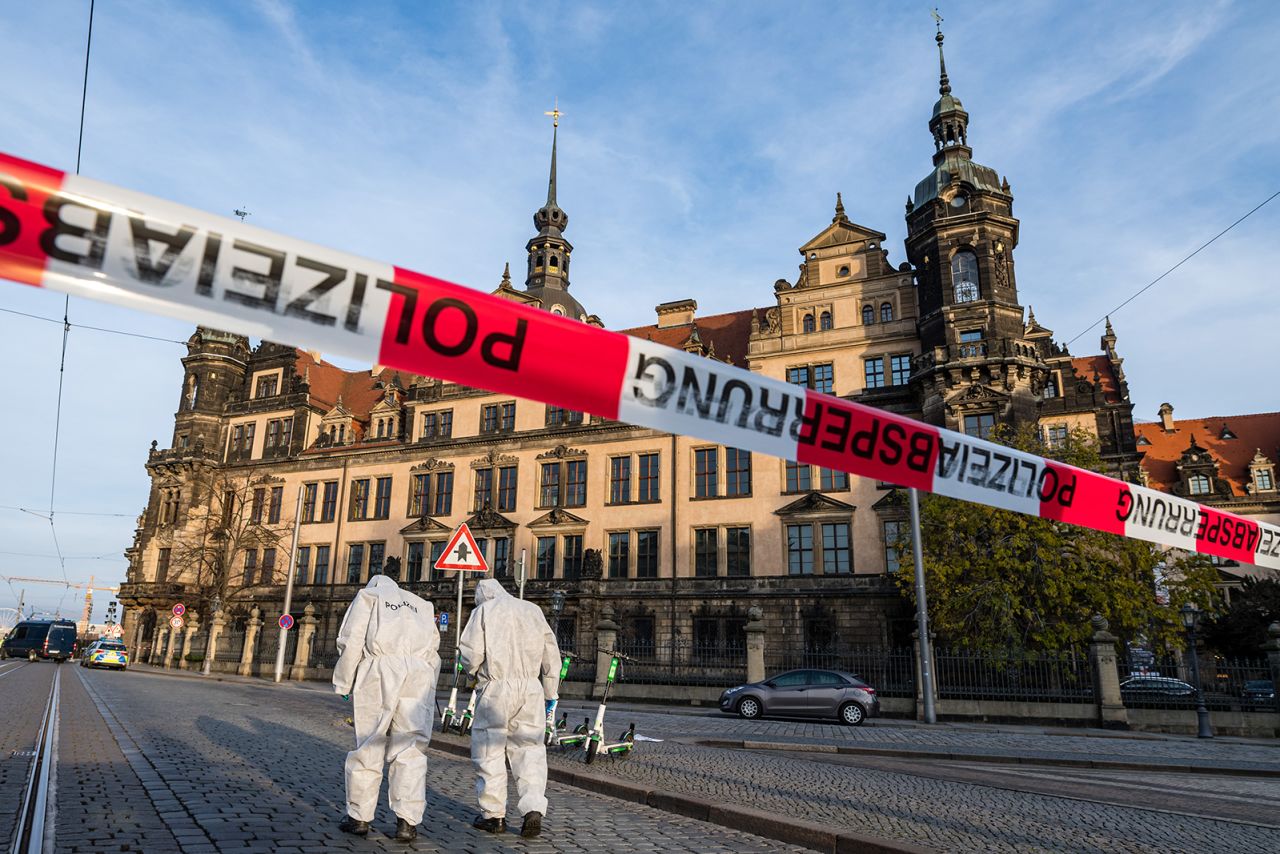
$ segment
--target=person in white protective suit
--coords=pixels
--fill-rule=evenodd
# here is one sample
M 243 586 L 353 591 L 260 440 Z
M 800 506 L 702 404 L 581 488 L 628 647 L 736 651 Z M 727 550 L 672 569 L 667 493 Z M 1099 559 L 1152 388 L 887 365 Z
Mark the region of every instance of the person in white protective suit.
M 414 840 L 425 809 L 427 759 L 425 754 L 433 727 L 435 690 L 440 668 L 439 637 L 432 604 L 402 589 L 388 575 L 374 575 L 349 606 L 337 637 L 338 660 L 332 677 L 336 693 L 353 698 L 356 747 L 347 755 L 345 766 L 347 813 L 339 829 L 364 837 L 376 810 L 384 762 L 389 763 L 388 790 L 390 806 L 397 817 L 396 840 L 407 842 Z
M 507 791 L 506 765 L 509 761 L 519 796 L 518 808 L 523 817 L 521 836 L 528 838 L 538 836 L 546 809 L 547 760 L 544 742 L 546 702 L 558 697 L 560 656 L 556 639 L 539 607 L 511 596 L 496 579 L 483 579 L 477 585 L 474 609 L 462 634 L 459 649 L 463 668 L 478 680 L 478 696 L 472 731 L 471 755 L 478 774 L 477 793 L 481 812 L 472 824 L 479 829 L 498 834 L 506 831 Z

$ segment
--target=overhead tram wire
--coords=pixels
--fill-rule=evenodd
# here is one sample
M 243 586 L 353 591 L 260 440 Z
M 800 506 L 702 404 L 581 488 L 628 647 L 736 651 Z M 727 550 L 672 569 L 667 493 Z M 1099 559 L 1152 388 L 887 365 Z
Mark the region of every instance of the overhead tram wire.
M 122 330 L 76 323 L 67 323 L 63 320 L 1 307 L 0 312 L 11 314 L 31 319 L 52 323 L 64 324 L 72 328 L 119 335 L 171 344 L 186 345 L 184 341 Z
M 1276 198 L 1280 196 L 1280 189 L 1271 195 L 1220 232 L 1197 248 L 1174 265 L 1089 326 L 1067 342 L 1065 346 L 1069 346 L 1092 330 L 1101 323 L 1105 322 L 1106 318 L 1122 309 L 1198 254 Z
M 63 330 L 55 415 L 55 424 L 50 481 L 48 518 L 52 537 L 65 581 L 69 581 L 66 574 L 65 561 L 58 538 L 54 519 L 55 513 L 56 483 L 62 403 L 65 373 L 67 344 L 71 327 L 69 320 L 69 293 L 64 300 Z M 80 174 L 82 158 L 88 81 L 92 40 L 92 30 L 96 0 L 90 0 L 90 11 L 88 23 L 77 146 L 76 175 Z M 59 601 L 59 614 L 63 604 Z

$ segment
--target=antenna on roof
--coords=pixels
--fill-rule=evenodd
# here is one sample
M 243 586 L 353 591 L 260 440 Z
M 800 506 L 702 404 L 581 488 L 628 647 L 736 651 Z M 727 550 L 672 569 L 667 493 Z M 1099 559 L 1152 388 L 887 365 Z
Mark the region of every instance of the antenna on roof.
M 234 214 L 243 222 L 246 220 L 244 219 L 252 213 L 246 209 L 238 208 L 234 210 Z

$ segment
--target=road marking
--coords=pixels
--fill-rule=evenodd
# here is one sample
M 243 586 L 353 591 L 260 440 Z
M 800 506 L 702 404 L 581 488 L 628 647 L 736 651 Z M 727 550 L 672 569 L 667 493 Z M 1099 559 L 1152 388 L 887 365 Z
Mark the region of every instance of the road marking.
M 54 810 L 52 784 L 57 758 L 61 667 L 56 667 L 46 707 L 35 746 L 35 753 L 11 850 L 12 854 L 44 854 L 52 851 L 55 833 L 52 819 Z
M 22 661 L 24 662 L 7 662 L 3 665 L 0 665 L 0 667 L 8 667 L 0 672 L 0 678 L 8 675 L 28 665 L 30 662 Z

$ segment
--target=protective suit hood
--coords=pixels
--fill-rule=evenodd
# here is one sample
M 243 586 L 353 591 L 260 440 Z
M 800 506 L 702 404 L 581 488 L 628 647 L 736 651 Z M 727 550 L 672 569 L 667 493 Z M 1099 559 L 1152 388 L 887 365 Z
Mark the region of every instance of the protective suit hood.
M 373 590 L 381 590 L 388 592 L 393 589 L 399 589 L 395 581 L 384 575 L 378 574 L 370 578 L 366 585 L 366 589 Z
M 477 607 L 488 601 L 505 597 L 509 599 L 513 598 L 505 589 L 497 579 L 488 578 L 479 581 L 475 592 L 475 603 Z

